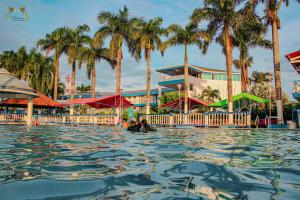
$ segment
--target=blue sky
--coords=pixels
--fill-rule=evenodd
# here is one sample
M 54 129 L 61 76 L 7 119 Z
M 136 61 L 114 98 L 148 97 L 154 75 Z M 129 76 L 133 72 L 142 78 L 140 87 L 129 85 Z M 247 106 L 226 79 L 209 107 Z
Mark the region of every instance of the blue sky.
M 125 5 L 129 8 L 130 15 L 143 17 L 145 19 L 149 19 L 160 15 L 164 20 L 164 27 L 174 23 L 185 25 L 188 21 L 188 19 L 194 9 L 202 5 L 203 0 L 93 0 L 1 0 L 0 5 L 0 51 L 9 50 L 15 50 L 24 45 L 29 49 L 35 47 L 36 41 L 52 31 L 56 28 L 64 26 L 75 27 L 81 24 L 88 24 L 91 29 L 91 36 L 100 27 L 97 18 L 98 13 L 102 11 L 109 11 L 116 12 Z M 292 67 L 287 61 L 283 55 L 300 49 L 300 14 L 299 10 L 300 6 L 295 0 L 291 0 L 288 9 L 284 5 L 279 14 L 281 19 L 282 27 L 280 31 L 280 43 L 282 75 L 282 83 L 284 91 L 291 97 L 293 81 L 299 78 Z M 122 87 L 124 90 L 145 89 L 146 73 L 146 64 L 143 58 L 138 62 L 131 58 L 124 48 L 124 57 L 122 67 Z M 225 69 L 225 58 L 219 46 L 213 43 L 210 47 L 206 55 L 202 55 L 196 47 L 189 47 L 189 63 L 195 65 L 221 69 Z M 183 64 L 183 48 L 179 46 L 168 49 L 163 58 L 158 52 L 152 53 L 152 87 L 157 87 L 157 82 L 159 78 L 159 74 L 154 71 L 157 68 L 169 65 Z M 104 61 L 97 64 L 97 90 L 102 91 L 114 91 L 115 85 L 115 72 L 111 70 L 108 64 Z M 250 71 L 250 75 L 253 70 L 273 72 L 272 51 L 258 48 L 251 50 L 251 54 L 254 58 L 254 64 Z M 17 7 L 21 5 L 26 6 L 29 16 L 29 20 L 24 22 L 8 21 L 5 18 L 8 6 L 13 6 Z M 63 80 L 68 73 L 70 75 L 71 69 L 67 62 L 65 56 L 61 58 L 61 77 Z M 77 71 L 77 85 L 83 83 L 88 84 L 90 81 L 86 79 L 84 65 L 81 70 Z M 238 53 L 235 49 L 233 57 L 238 58 Z M 270 31 L 265 37 L 271 39 Z

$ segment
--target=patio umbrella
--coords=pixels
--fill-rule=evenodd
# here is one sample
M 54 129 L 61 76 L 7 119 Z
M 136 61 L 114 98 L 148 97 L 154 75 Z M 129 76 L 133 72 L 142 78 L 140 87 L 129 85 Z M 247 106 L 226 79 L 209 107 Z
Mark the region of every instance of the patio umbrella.
M 31 125 L 32 123 L 33 100 L 33 98 L 38 96 L 38 95 L 32 88 L 28 87 L 27 83 L 23 80 L 19 79 L 18 78 L 17 76 L 13 74 L 8 72 L 6 69 L 0 68 L 0 98 L 26 98 L 28 99 L 27 108 L 27 125 Z
M 233 102 L 236 101 L 242 100 L 243 99 L 247 99 L 251 101 L 253 101 L 259 103 L 268 103 L 268 100 L 266 99 L 261 98 L 251 94 L 247 93 L 243 93 L 233 96 Z M 210 104 L 209 103 L 209 107 L 224 107 L 228 105 L 228 101 L 227 99 L 223 99 L 223 100 Z

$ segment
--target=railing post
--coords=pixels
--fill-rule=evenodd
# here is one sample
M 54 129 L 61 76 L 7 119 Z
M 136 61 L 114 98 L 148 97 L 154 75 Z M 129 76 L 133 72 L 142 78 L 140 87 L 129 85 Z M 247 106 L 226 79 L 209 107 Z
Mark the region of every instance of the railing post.
M 66 122 L 66 116 L 62 116 L 62 123 L 65 124 Z
M 204 113 L 204 124 L 205 126 L 209 126 L 209 113 Z
M 247 127 L 251 127 L 251 113 L 249 112 L 247 112 Z
M 114 118 L 114 125 L 117 126 L 118 122 L 118 115 L 115 115 Z
M 173 115 L 169 115 L 169 125 L 172 126 L 174 125 L 174 116 Z

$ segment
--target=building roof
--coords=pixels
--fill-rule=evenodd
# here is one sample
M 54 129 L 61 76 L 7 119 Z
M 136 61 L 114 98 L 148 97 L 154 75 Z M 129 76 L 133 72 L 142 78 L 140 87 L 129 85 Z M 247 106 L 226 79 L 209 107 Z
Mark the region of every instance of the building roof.
M 189 64 L 188 69 L 189 67 L 189 72 L 200 73 L 227 73 L 226 70 L 215 69 L 211 68 L 201 67 Z M 181 74 L 182 69 L 183 71 L 184 65 L 177 65 L 175 66 L 167 66 L 162 68 L 156 69 L 157 72 L 164 73 L 170 75 L 179 75 L 178 73 L 180 73 Z M 239 74 L 239 72 L 233 72 L 233 74 Z M 177 73 L 175 72 L 179 72 Z
M 38 97 L 33 99 L 33 106 L 36 108 L 49 108 L 62 107 L 60 104 L 48 97 L 40 93 L 36 93 L 38 94 Z M 9 98 L 1 102 L 0 103 L 1 106 L 16 107 L 27 107 L 28 101 L 28 99 L 26 98 L 17 99 L 13 98 Z
M 0 98 L 26 98 L 30 96 L 33 97 L 39 96 L 37 94 L 32 88 L 28 87 L 27 83 L 23 80 L 20 79 L 19 80 L 17 76 L 9 72 L 5 69 L 4 68 L 0 68 Z
M 300 50 L 295 52 L 294 52 L 286 55 L 286 57 L 290 62 L 293 66 L 299 75 L 300 73 Z

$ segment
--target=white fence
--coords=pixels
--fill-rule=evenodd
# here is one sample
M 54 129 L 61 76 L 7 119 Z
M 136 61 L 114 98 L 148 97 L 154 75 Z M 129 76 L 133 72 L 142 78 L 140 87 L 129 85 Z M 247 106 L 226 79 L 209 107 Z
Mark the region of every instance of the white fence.
M 65 124 L 84 125 L 115 125 L 117 122 L 117 117 L 114 115 L 50 115 L 46 116 L 40 116 L 38 119 L 39 123 L 42 124 L 54 124 L 56 123 L 61 124 Z
M 39 124 L 64 124 L 83 125 L 114 125 L 118 123 L 116 115 L 36 115 L 33 117 L 33 121 L 37 120 Z M 22 114 L 0 114 L 0 122 L 9 123 L 27 122 L 26 121 L 26 115 Z
M 211 112 L 207 113 L 199 113 L 181 114 L 177 114 L 171 115 L 173 114 L 150 115 L 142 115 L 139 120 L 146 119 L 149 124 L 155 125 L 168 126 L 197 126 L 220 127 L 227 126 L 242 127 L 251 127 L 251 117 L 250 113 L 244 112 L 235 112 L 231 113 L 225 112 Z M 231 124 L 229 124 L 229 120 L 230 114 L 234 122 Z
M 0 122 L 16 123 L 21 123 L 26 122 L 27 116 L 23 114 L 0 114 Z
M 179 114 L 173 114 L 142 115 L 139 120 L 146 119 L 149 124 L 155 125 L 166 126 L 194 126 L 217 127 L 227 127 L 231 126 L 236 127 L 251 127 L 251 117 L 250 113 L 244 112 L 235 112 L 231 113 L 225 112 L 210 112 L 208 113 L 201 113 Z M 59 124 L 82 125 L 115 125 L 118 123 L 118 119 L 116 115 L 39 115 L 33 117 L 33 120 L 38 120 L 39 124 Z M 26 115 L 22 114 L 0 114 L 0 122 L 9 123 L 22 123 L 26 122 Z M 230 114 L 233 120 L 233 124 L 229 124 L 229 120 Z

